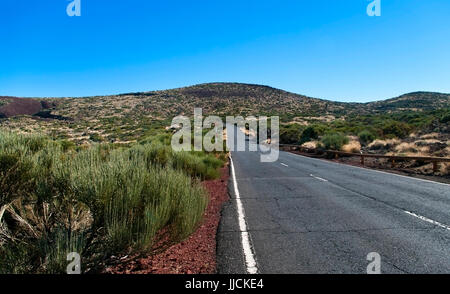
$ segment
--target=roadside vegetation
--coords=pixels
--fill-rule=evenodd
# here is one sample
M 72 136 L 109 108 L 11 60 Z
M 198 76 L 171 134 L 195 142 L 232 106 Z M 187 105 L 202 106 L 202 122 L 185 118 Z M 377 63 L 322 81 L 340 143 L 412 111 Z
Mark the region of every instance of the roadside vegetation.
M 280 129 L 280 139 L 282 144 L 296 144 L 319 151 L 324 150 L 334 150 L 352 153 L 366 153 L 405 156 L 423 156 L 450 157 L 450 128 L 449 124 L 450 118 L 450 108 L 443 108 L 438 110 L 422 111 L 405 111 L 390 113 L 363 115 L 354 115 L 328 120 L 324 118 L 320 120 L 313 118 L 298 120 L 302 123 L 294 122 L 284 123 Z M 421 174 L 433 174 L 433 167 L 431 163 L 413 162 L 409 164 L 404 163 L 403 166 Z M 442 163 L 439 173 L 446 176 L 450 174 L 450 164 Z
M 346 136 L 340 133 L 332 133 L 324 135 L 320 142 L 324 149 L 329 150 L 341 150 L 344 145 L 349 143 L 349 138 Z
M 163 250 L 169 246 L 184 239 L 194 232 L 202 219 L 208 200 L 206 193 L 200 184 L 201 180 L 218 178 L 218 169 L 223 166 L 226 158 L 224 154 L 184 152 L 174 153 L 168 145 L 170 133 L 156 134 L 143 139 L 137 143 L 127 145 L 104 143 L 85 145 L 77 145 L 67 140 L 55 140 L 44 135 L 24 135 L 0 130 L 0 273 L 64 273 L 67 265 L 66 257 L 69 252 L 77 252 L 82 256 L 82 272 L 97 272 L 102 270 L 104 264 L 112 255 L 131 254 L 150 254 Z
M 280 138 L 282 143 L 287 144 L 302 144 L 313 141 L 321 141 L 325 146 L 334 149 L 340 149 L 349 142 L 343 142 L 341 136 L 346 136 L 350 139 L 358 140 L 362 146 L 368 146 L 375 140 L 386 140 L 393 139 L 404 140 L 414 135 L 432 133 L 439 133 L 445 135 L 449 134 L 448 123 L 450 119 L 450 108 L 432 111 L 416 112 L 404 112 L 369 115 L 352 115 L 348 117 L 329 121 L 323 121 L 310 120 L 303 124 L 290 123 L 282 126 L 280 132 Z

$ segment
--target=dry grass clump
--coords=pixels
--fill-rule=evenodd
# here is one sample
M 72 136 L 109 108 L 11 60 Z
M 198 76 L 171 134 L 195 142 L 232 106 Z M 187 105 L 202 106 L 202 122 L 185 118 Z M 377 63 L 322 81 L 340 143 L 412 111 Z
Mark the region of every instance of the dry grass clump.
M 368 145 L 369 149 L 375 150 L 386 149 L 390 149 L 397 145 L 401 142 L 399 139 L 389 139 L 385 140 L 377 139 Z
M 450 156 L 450 146 L 445 148 L 445 152 L 446 156 Z
M 408 151 L 410 152 L 400 152 L 390 151 L 392 152 L 387 152 L 386 155 L 393 156 L 398 156 L 415 157 L 426 157 L 431 156 L 429 155 L 431 154 L 418 151 L 414 152 Z
M 422 146 L 431 144 L 440 143 L 441 143 L 441 141 L 436 139 L 421 139 L 423 140 L 418 140 L 413 143 L 417 145 L 418 146 Z
M 294 117 L 292 121 L 288 122 L 288 124 L 298 124 L 304 126 L 308 126 L 309 124 L 309 122 L 300 117 Z
M 443 175 L 450 175 L 450 163 L 441 163 L 440 170 Z
M 427 146 L 418 146 L 414 143 L 403 142 L 396 146 L 395 146 L 394 150 L 399 153 L 411 153 L 415 154 L 419 153 L 423 154 L 427 154 L 429 155 L 430 148 Z
M 319 142 L 317 141 L 308 141 L 310 142 L 306 142 L 301 145 L 302 147 L 310 149 L 316 149 L 318 146 Z
M 439 137 L 439 133 L 430 133 L 428 134 L 426 134 L 419 137 L 422 139 L 435 139 Z
M 413 168 L 413 170 L 422 174 L 435 175 L 447 176 L 450 175 L 450 164 L 448 163 L 439 163 L 439 169 L 437 173 L 434 172 L 433 165 L 432 163 L 427 163 L 423 165 L 421 165 L 418 167 Z
M 342 151 L 352 153 L 359 153 L 361 149 L 361 145 L 359 141 L 353 140 L 343 146 L 342 147 Z

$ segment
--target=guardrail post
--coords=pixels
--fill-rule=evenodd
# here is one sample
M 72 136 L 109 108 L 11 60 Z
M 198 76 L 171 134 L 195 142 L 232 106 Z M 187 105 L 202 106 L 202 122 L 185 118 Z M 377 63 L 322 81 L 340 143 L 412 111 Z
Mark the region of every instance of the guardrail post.
M 435 161 L 433 163 L 433 172 L 436 172 L 434 173 L 438 172 L 438 167 L 439 169 L 438 163 L 439 162 Z
M 364 156 L 361 155 L 361 165 L 364 166 L 365 164 L 365 160 Z
M 339 157 L 338 153 L 335 153 L 335 159 L 338 159 Z
M 394 168 L 395 168 L 396 162 L 395 164 L 395 159 L 392 159 L 391 162 L 391 167 Z

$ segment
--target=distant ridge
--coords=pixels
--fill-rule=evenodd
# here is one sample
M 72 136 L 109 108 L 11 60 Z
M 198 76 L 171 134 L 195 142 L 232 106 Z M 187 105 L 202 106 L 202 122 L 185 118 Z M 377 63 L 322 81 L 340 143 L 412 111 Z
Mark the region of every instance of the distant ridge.
M 274 114 L 286 116 L 305 115 L 328 115 L 343 116 L 353 114 L 365 114 L 404 111 L 414 111 L 433 110 L 450 107 L 450 94 L 427 92 L 415 92 L 406 94 L 386 100 L 366 103 L 356 103 L 338 102 L 310 97 L 285 91 L 264 85 L 236 83 L 219 83 L 209 83 L 167 90 L 143 92 L 127 93 L 116 95 L 79 98 L 34 98 L 0 97 L 0 117 L 11 117 L 21 115 L 34 115 L 46 109 L 56 110 L 57 114 L 61 114 L 79 119 L 99 117 L 113 112 L 118 114 L 122 111 L 131 114 L 135 113 L 136 117 L 146 113 L 163 118 L 171 117 L 181 114 L 190 114 L 195 107 L 202 107 L 205 113 L 221 115 L 235 114 L 248 115 L 265 115 Z

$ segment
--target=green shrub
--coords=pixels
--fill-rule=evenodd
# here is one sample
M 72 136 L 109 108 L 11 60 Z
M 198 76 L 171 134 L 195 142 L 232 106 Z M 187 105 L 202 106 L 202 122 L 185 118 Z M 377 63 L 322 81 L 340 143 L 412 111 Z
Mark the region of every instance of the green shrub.
M 319 135 L 320 136 L 330 131 L 330 127 L 324 124 L 315 124 L 306 128 L 302 133 L 300 140 L 300 144 L 311 141 L 319 139 Z
M 76 149 L 76 144 L 74 142 L 67 140 L 63 140 L 59 141 L 60 144 L 64 152 L 65 152 L 72 149 Z
M 155 245 L 164 248 L 187 237 L 195 230 L 202 218 L 207 202 L 206 192 L 195 178 L 214 178 L 222 162 L 211 154 L 172 153 L 169 147 L 159 144 L 138 145 L 131 148 L 118 148 L 110 144 L 103 144 L 74 150 L 67 144 L 53 141 L 43 136 L 26 136 L 0 132 L 0 210 L 5 211 L 0 221 L 0 273 L 63 273 L 67 265 L 66 256 L 70 251 L 82 254 L 86 268 L 98 270 L 99 261 L 113 254 L 146 252 L 151 253 Z
M 319 133 L 316 129 L 315 127 L 311 126 L 309 127 L 307 127 L 303 132 L 301 136 L 300 141 L 301 144 L 307 142 L 318 139 L 319 135 Z
M 173 160 L 172 164 L 173 168 L 184 171 L 190 175 L 194 177 L 198 177 L 202 179 L 214 179 L 219 177 L 216 165 L 211 165 L 211 162 L 218 162 L 218 159 L 212 159 L 212 155 L 208 155 L 208 157 L 204 158 L 189 152 L 178 152 L 173 154 Z
M 145 137 L 145 138 L 140 140 L 139 143 L 140 144 L 142 145 L 154 143 L 159 143 L 166 146 L 169 146 L 171 142 L 171 137 L 169 133 L 164 133 L 156 132 L 158 133 Z
M 392 138 L 396 137 L 399 138 L 403 138 L 409 135 L 412 130 L 412 129 L 408 124 L 396 121 L 389 121 L 383 125 L 382 130 L 383 133 L 386 138 Z
M 450 121 L 450 112 L 447 113 L 442 115 L 440 119 L 440 122 L 443 123 L 449 123 Z
M 224 161 L 212 154 L 207 154 L 203 153 L 202 159 L 204 163 L 208 166 L 212 167 L 212 168 L 216 169 L 220 168 L 224 166 Z
M 154 142 L 154 143 L 142 145 L 138 145 L 134 146 L 129 150 L 130 158 L 139 157 L 145 160 L 149 166 L 155 164 L 159 165 L 164 166 L 168 165 L 172 157 L 172 151 L 170 147 L 162 144 L 158 142 Z
M 358 134 L 359 140 L 362 145 L 366 145 L 370 143 L 375 140 L 376 136 L 369 131 L 365 130 Z
M 103 142 L 105 141 L 103 137 L 100 135 L 96 133 L 92 133 L 94 134 L 90 134 L 89 139 L 94 142 Z
M 327 134 L 322 138 L 321 142 L 326 150 L 336 150 L 338 151 L 341 150 L 342 146 L 348 143 L 349 141 L 348 137 L 340 133 L 330 133 L 332 134 Z
M 286 128 L 282 128 L 280 132 L 280 142 L 283 144 L 297 144 L 300 142 L 302 135 L 302 128 L 300 125 L 294 124 L 292 125 L 291 125 Z
M 16 154 L 7 154 L 0 152 L 0 210 L 4 204 L 5 205 L 13 201 L 15 197 L 25 197 L 28 193 L 28 191 L 34 187 L 33 178 L 32 163 L 28 160 L 24 159 L 22 160 L 20 156 Z

